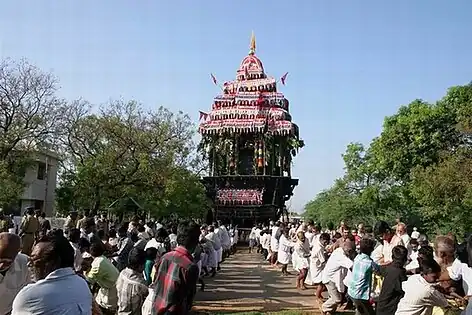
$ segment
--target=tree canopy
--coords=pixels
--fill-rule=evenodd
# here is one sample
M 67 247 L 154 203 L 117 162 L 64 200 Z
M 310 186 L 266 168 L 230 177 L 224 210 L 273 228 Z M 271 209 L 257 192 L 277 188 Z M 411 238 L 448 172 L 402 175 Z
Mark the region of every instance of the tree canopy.
M 71 210 L 87 208 L 98 211 L 108 210 L 109 205 L 115 204 L 110 210 L 120 213 L 126 209 L 116 207 L 116 201 L 125 198 L 131 198 L 141 205 L 143 209 L 155 216 L 175 215 L 183 217 L 190 216 L 203 216 L 209 206 L 199 176 L 201 161 L 195 153 L 194 137 L 196 130 L 189 117 L 181 112 L 174 113 L 162 107 L 155 110 L 145 110 L 143 106 L 134 100 L 114 100 L 96 110 L 91 109 L 96 107 L 83 100 L 65 100 L 57 97 L 57 81 L 52 75 L 42 71 L 25 61 L 17 62 L 6 60 L 0 64 L 0 188 L 0 206 L 16 203 L 24 189 L 24 172 L 34 161 L 34 152 L 51 149 L 60 156 L 59 185 L 56 192 L 56 210 L 64 214 Z
M 400 107 L 397 113 L 385 118 L 381 134 L 372 140 L 368 147 L 358 143 L 349 143 L 343 156 L 345 167 L 345 174 L 334 182 L 332 187 L 320 193 L 305 206 L 305 216 L 316 220 L 324 224 L 330 223 L 337 224 L 341 219 L 354 224 L 361 223 L 371 224 L 380 219 L 392 220 L 399 216 L 412 225 L 416 225 L 431 233 L 446 232 L 464 233 L 470 225 L 469 211 L 472 204 L 472 159 L 471 135 L 472 119 L 472 84 L 450 88 L 443 98 L 432 104 L 421 100 L 415 100 L 408 105 Z

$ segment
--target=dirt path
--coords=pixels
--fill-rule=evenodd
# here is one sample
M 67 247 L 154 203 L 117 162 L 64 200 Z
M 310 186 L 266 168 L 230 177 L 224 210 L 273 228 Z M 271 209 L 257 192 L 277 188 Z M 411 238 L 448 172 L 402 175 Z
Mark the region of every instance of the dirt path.
M 205 292 L 198 292 L 196 297 L 195 310 L 200 312 L 219 313 L 256 311 L 261 312 L 270 312 L 286 310 L 294 310 L 310 312 L 318 310 L 314 297 L 314 290 L 310 289 L 303 291 L 298 291 L 295 287 L 295 275 L 284 277 L 280 275 L 280 271 L 269 267 L 259 254 L 250 254 L 245 251 L 240 251 L 228 259 L 222 264 L 222 270 L 213 278 L 204 278 L 206 286 Z

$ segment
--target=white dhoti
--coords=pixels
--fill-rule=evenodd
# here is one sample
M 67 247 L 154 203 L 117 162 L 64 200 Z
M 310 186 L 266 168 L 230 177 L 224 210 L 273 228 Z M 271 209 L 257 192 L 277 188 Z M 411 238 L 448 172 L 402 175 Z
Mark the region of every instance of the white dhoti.
M 199 271 L 199 276 L 201 274 L 202 266 L 202 260 L 199 260 L 197 263 L 197 264 Z
M 273 252 L 277 252 L 279 248 L 279 241 L 274 237 L 272 237 L 271 239 L 270 248 L 271 246 L 271 251 Z
M 284 265 L 289 264 L 291 261 L 291 256 L 292 256 L 290 252 L 284 251 L 279 249 L 277 257 L 278 262 Z
M 292 255 L 291 260 L 292 264 L 292 268 L 297 271 L 301 270 L 299 268 L 299 257 L 296 253 L 295 251 Z
M 303 269 L 308 269 L 309 267 L 309 263 L 308 258 L 304 257 L 302 257 L 296 252 L 294 252 L 292 256 L 292 261 L 293 269 L 299 271 L 300 271 Z
M 208 254 L 206 253 L 202 253 L 201 259 L 202 265 L 202 267 L 207 267 L 208 265 Z
M 216 250 L 212 250 L 208 255 L 207 260 L 207 266 L 211 268 L 216 268 L 218 264 L 218 258 Z
M 221 249 L 216 250 L 217 256 L 217 262 L 220 263 L 222 262 L 223 258 L 223 248 L 219 248 Z
M 142 315 L 150 315 L 152 314 L 153 304 L 154 294 L 154 290 L 150 288 L 149 287 L 148 292 L 149 292 L 147 297 L 143 304 L 142 309 Z

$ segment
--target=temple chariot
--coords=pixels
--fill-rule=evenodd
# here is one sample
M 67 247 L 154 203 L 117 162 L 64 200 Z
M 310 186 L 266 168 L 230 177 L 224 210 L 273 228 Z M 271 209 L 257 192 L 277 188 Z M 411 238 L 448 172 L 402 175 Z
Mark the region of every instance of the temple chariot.
M 213 99 L 212 108 L 209 113 L 200 112 L 200 122 L 199 131 L 202 138 L 199 149 L 207 157 L 209 164 L 208 176 L 203 178 L 208 197 L 213 201 L 213 209 L 208 213 L 207 221 L 222 220 L 244 227 L 250 227 L 253 223 L 277 219 L 286 213 L 286 203 L 291 197 L 298 180 L 291 177 L 291 169 L 292 159 L 303 145 L 303 141 L 299 137 L 298 126 L 292 122 L 292 118 L 289 112 L 289 101 L 278 90 L 278 80 L 267 75 L 261 61 L 256 55 L 256 41 L 253 33 L 251 38 L 249 54 L 243 59 L 236 74 L 236 79 L 219 85 L 212 74 L 213 83 L 220 86 L 222 92 Z M 280 80 L 284 85 L 287 73 Z

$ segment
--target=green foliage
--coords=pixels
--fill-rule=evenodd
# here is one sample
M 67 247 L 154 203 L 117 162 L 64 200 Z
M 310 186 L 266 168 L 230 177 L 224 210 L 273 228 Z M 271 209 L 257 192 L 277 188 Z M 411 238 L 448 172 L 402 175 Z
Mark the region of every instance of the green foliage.
M 453 232 L 461 236 L 470 229 L 472 222 L 472 217 L 469 215 L 472 210 L 472 153 L 469 148 L 462 148 L 455 152 L 449 153 L 444 156 L 440 163 L 424 168 L 419 167 L 414 170 L 410 187 L 413 195 L 422 206 L 421 212 L 424 216 L 428 224 L 429 230 L 441 233 Z
M 109 205 L 122 198 L 131 197 L 155 217 L 174 213 L 180 216 L 202 216 L 207 209 L 207 202 L 204 189 L 193 169 L 200 162 L 191 154 L 194 150 L 193 140 L 194 128 L 189 118 L 181 113 L 175 114 L 163 108 L 153 111 L 145 112 L 137 102 L 126 102 L 118 101 L 110 104 L 98 114 L 91 114 L 79 107 L 68 125 L 68 137 L 63 141 L 64 171 L 61 185 L 57 192 L 57 202 L 58 210 L 64 213 L 73 208 L 89 208 L 95 210 L 106 210 Z M 121 213 L 123 209 L 112 209 Z
M 372 225 L 376 220 L 383 219 L 391 221 L 396 217 L 401 217 L 410 224 L 419 225 L 429 233 L 442 233 L 452 231 L 460 234 L 467 230 L 472 222 L 468 215 L 472 201 L 471 149 L 472 103 L 472 84 L 450 88 L 445 97 L 434 104 L 430 104 L 420 100 L 415 100 L 407 106 L 402 106 L 395 115 L 385 118 L 381 135 L 373 140 L 367 148 L 357 142 L 349 144 L 343 157 L 345 164 L 345 175 L 337 180 L 331 188 L 317 195 L 305 208 L 305 216 L 326 223 L 331 222 L 335 224 L 342 220 L 355 224 L 362 222 Z
M 50 74 L 44 72 L 25 61 L 4 60 L 0 62 L 0 206 L 16 205 L 25 188 L 24 176 L 39 151 L 52 150 L 60 155 L 62 163 L 59 176 L 60 185 L 57 191 L 56 207 L 59 213 L 65 214 L 72 209 L 89 208 L 96 210 L 106 210 L 109 205 L 119 199 L 131 197 L 144 206 L 147 211 L 158 214 L 176 213 L 180 216 L 200 216 L 208 207 L 205 193 L 198 176 L 202 161 L 196 156 L 193 140 L 195 128 L 188 117 L 180 112 L 175 114 L 163 108 L 153 111 L 145 111 L 135 102 L 115 101 L 95 114 L 90 111 L 91 106 L 81 100 L 68 102 L 57 97 L 57 80 Z
M 38 151 L 46 150 L 52 146 L 63 131 L 64 114 L 68 108 L 68 104 L 55 95 L 57 83 L 55 79 L 51 74 L 43 72 L 39 69 L 25 61 L 16 62 L 8 59 L 0 61 L 0 207 L 5 207 L 17 210 L 18 201 L 25 188 L 24 175 Z

